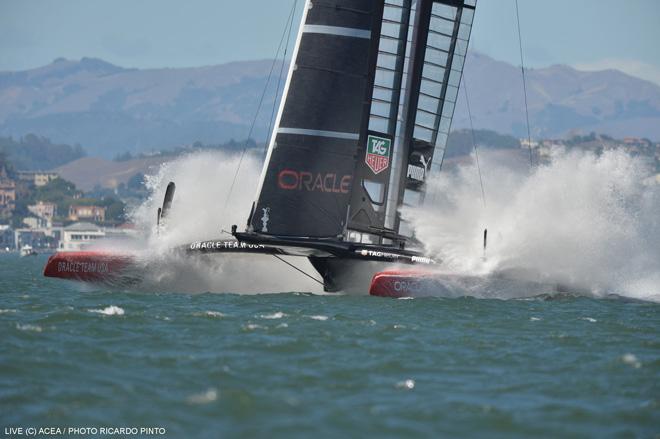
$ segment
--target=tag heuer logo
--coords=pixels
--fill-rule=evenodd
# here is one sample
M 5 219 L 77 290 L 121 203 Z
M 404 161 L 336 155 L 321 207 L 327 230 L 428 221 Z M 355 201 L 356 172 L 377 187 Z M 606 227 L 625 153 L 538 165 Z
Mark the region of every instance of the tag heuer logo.
M 388 168 L 390 159 L 391 139 L 369 135 L 367 141 L 367 149 L 365 158 L 365 162 L 374 173 L 377 174 Z

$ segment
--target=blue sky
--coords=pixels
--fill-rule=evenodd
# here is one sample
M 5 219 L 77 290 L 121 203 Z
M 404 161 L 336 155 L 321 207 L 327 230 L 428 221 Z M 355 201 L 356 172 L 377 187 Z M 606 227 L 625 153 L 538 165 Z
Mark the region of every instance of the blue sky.
M 97 57 L 124 67 L 185 67 L 217 64 L 237 60 L 272 58 L 287 17 L 294 0 L 252 0 L 248 1 L 196 0 L 183 1 L 177 0 L 0 0 L 0 70 L 20 70 L 44 65 L 59 57 L 77 59 L 84 56 Z M 660 84 L 660 0 L 519 0 L 525 57 L 529 66 L 539 67 L 560 63 L 587 69 L 616 68 Z M 515 18 L 514 0 L 479 0 L 471 48 L 498 59 L 518 64 L 519 60 Z M 302 10 L 303 0 L 297 0 L 296 21 Z

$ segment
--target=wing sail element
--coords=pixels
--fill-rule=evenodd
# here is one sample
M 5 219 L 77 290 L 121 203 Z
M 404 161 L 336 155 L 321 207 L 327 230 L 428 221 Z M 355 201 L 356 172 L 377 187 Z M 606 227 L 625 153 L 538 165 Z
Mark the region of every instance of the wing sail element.
M 372 37 L 380 22 L 382 3 L 376 0 L 307 0 L 295 50 L 274 132 L 271 139 L 257 199 L 247 229 L 260 233 L 283 236 L 340 237 L 344 232 L 350 195 L 354 181 L 354 171 L 363 118 L 370 94 L 370 59 L 372 51 Z
M 255 203 L 248 219 L 248 232 L 262 235 L 357 242 L 403 248 L 410 239 L 410 228 L 400 219 L 399 210 L 403 205 L 414 205 L 423 202 L 427 175 L 440 169 L 456 102 L 476 4 L 475 0 L 307 0 L 290 69 Z

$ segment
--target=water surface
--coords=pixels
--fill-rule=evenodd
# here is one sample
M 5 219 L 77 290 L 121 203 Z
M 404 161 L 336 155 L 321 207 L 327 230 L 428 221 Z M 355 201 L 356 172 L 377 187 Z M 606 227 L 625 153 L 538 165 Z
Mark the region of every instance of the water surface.
M 401 300 L 353 296 L 288 293 L 255 295 L 112 292 L 40 277 L 45 257 L 22 258 L 0 254 L 0 429 L 9 426 L 154 426 L 166 428 L 166 437 L 355 437 L 439 436 L 542 437 L 657 436 L 660 432 L 660 304 L 616 298 L 596 299 L 572 296 L 544 297 L 523 300 L 445 299 L 440 298 Z

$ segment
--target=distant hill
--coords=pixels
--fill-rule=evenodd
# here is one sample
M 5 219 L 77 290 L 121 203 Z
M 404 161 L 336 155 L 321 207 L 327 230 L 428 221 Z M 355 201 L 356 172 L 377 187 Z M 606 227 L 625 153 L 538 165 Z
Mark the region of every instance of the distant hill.
M 660 140 L 660 86 L 615 70 L 589 72 L 579 71 L 566 65 L 556 65 L 546 68 L 526 70 L 530 123 L 533 137 L 562 137 L 577 130 L 584 133 L 597 132 L 620 138 L 634 136 Z M 475 128 L 489 129 L 521 137 L 527 137 L 524 112 L 524 98 L 520 68 L 474 52 L 466 59 L 465 76 Z M 464 128 L 469 126 L 463 90 L 460 92 L 453 128 Z
M 520 149 L 520 142 L 517 138 L 510 135 L 503 135 L 493 131 L 476 129 L 474 131 L 467 129 L 455 129 L 449 135 L 445 151 L 445 159 L 449 159 L 457 157 L 469 156 L 473 151 L 475 144 L 478 148 L 499 149 Z
M 144 152 L 163 150 L 199 141 L 209 144 L 246 137 L 273 60 L 241 62 L 205 67 L 177 69 L 125 69 L 97 59 L 84 58 L 79 61 L 59 59 L 44 67 L 18 72 L 0 72 L 0 135 L 19 137 L 29 133 L 36 133 L 59 142 L 82 144 L 90 155 L 110 158 L 125 152 Z M 273 80 L 252 137 L 259 139 L 265 138 L 275 94 L 275 84 Z
M 97 157 L 84 157 L 67 163 L 54 169 L 60 176 L 72 182 L 81 189 L 87 192 L 96 188 L 117 189 L 122 183 L 128 185 L 134 177 L 157 172 L 161 164 L 175 159 L 183 155 L 203 151 L 222 151 L 226 154 L 240 154 L 244 148 L 250 153 L 255 153 L 262 157 L 265 144 L 257 144 L 251 140 L 242 142 L 231 141 L 221 144 L 205 145 L 198 141 L 186 148 L 178 148 L 151 155 L 142 154 L 135 156 L 131 154 L 122 154 L 113 160 Z
M 18 72 L 0 72 L 0 136 L 18 137 L 33 133 L 48 137 L 57 143 L 81 144 L 90 155 L 111 158 L 128 151 L 135 153 L 169 149 L 198 141 L 210 144 L 246 137 L 272 62 L 268 60 L 232 63 L 208 67 L 172 69 L 125 69 L 94 58 L 84 58 L 79 61 L 59 59 L 44 67 Z M 582 72 L 566 66 L 528 70 L 530 117 L 534 136 L 558 137 L 573 131 L 599 132 L 618 137 L 633 136 L 660 139 L 660 86 L 616 71 Z M 526 136 L 522 88 L 519 68 L 473 52 L 466 61 L 466 77 L 475 128 L 484 128 L 521 137 Z M 275 84 L 271 84 L 252 137 L 260 141 L 265 139 L 271 110 L 275 100 Z M 454 128 L 464 128 L 469 125 L 462 91 L 455 115 Z
M 76 160 L 54 169 L 60 176 L 66 180 L 73 182 L 78 188 L 86 192 L 93 190 L 97 186 L 114 189 L 118 187 L 121 183 L 127 184 L 132 177 L 139 174 L 154 174 L 162 163 L 172 159 L 172 157 L 161 156 L 161 157 L 130 159 L 132 160 L 117 161 L 109 160 L 97 157 L 86 157 Z

